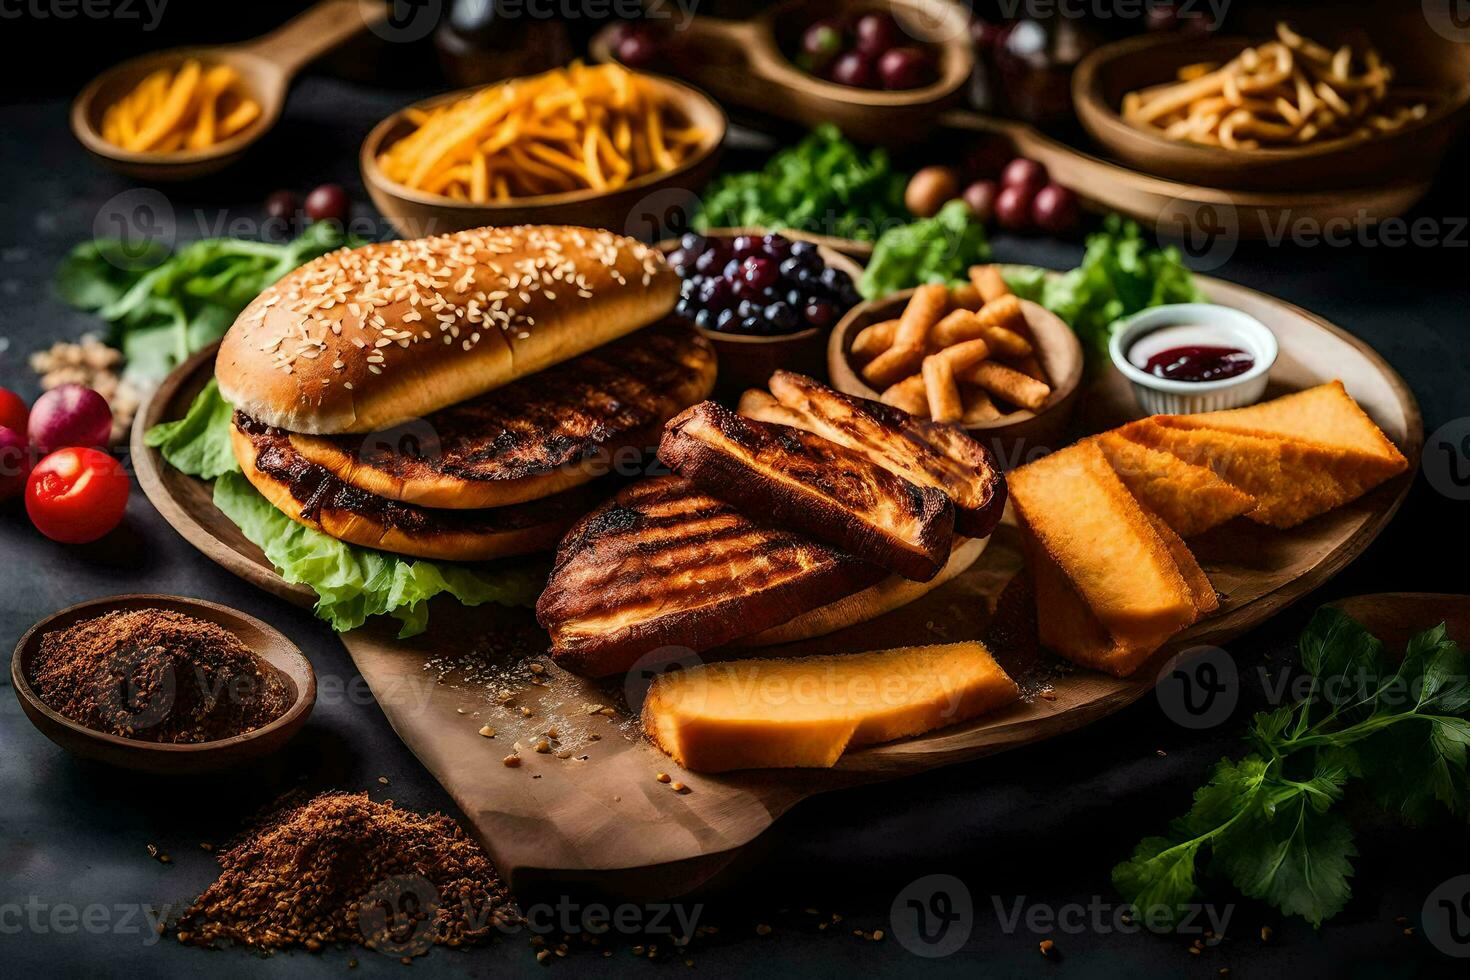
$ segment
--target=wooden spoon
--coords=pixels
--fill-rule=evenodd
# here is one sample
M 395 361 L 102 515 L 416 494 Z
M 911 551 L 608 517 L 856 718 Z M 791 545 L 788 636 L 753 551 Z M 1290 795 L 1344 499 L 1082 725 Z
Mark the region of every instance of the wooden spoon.
M 236 45 L 180 47 L 147 54 L 119 64 L 93 79 L 74 100 L 69 120 L 74 134 L 93 156 L 106 165 L 137 179 L 153 181 L 184 181 L 215 172 L 235 161 L 274 125 L 281 115 L 290 83 L 303 66 L 352 37 L 387 20 L 388 5 L 367 0 L 323 0 L 278 29 L 256 39 Z M 100 133 L 104 110 L 133 90 L 142 79 L 159 68 L 175 68 L 191 57 L 207 65 L 222 64 L 237 70 L 247 92 L 260 105 L 261 115 L 244 130 L 207 148 L 171 153 L 126 150 L 105 140 Z
M 900 146 L 921 138 L 934 129 L 939 112 L 955 100 L 974 68 L 974 53 L 968 30 L 969 11 L 950 0 L 890 0 L 855 4 L 833 0 L 788 0 L 750 20 L 740 22 L 699 15 L 668 33 L 670 56 L 675 71 L 727 102 L 811 126 L 834 122 L 847 137 L 863 143 Z M 911 90 L 889 91 L 834 84 L 799 69 L 782 51 L 798 48 L 802 31 L 815 20 L 838 15 L 851 18 L 868 11 L 889 11 L 916 43 L 925 40 L 936 50 L 938 77 L 932 84 Z M 596 34 L 590 45 L 591 56 L 600 61 L 614 60 L 615 25 Z

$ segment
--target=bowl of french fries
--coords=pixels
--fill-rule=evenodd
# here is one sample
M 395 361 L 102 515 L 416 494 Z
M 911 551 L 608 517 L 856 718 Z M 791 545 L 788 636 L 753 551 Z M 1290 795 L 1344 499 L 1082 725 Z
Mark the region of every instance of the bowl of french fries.
M 1143 171 L 1193 184 L 1259 190 L 1371 186 L 1424 177 L 1434 172 L 1470 100 L 1470 72 L 1464 59 L 1434 54 L 1435 48 L 1391 60 L 1366 36 L 1326 43 L 1280 21 L 1269 38 L 1181 38 L 1152 35 L 1100 47 L 1080 63 L 1073 79 L 1074 104 L 1083 127 L 1111 154 Z
M 830 334 L 827 369 L 835 387 L 847 393 L 892 405 L 920 418 L 962 425 L 1001 452 L 1061 446 L 1083 377 L 1084 353 L 1075 333 L 1065 322 L 1039 305 L 1013 295 L 995 264 L 971 267 L 968 282 L 960 285 L 928 284 L 863 303 L 849 312 Z
M 401 233 L 417 237 L 488 225 L 569 224 L 599 227 L 649 238 L 667 223 L 670 211 L 687 210 L 713 172 L 728 124 L 724 113 L 712 99 L 692 87 L 661 76 L 634 72 L 615 64 L 590 66 L 574 63 L 565 68 L 447 94 L 405 108 L 381 122 L 365 140 L 359 156 L 364 181 L 376 206 Z

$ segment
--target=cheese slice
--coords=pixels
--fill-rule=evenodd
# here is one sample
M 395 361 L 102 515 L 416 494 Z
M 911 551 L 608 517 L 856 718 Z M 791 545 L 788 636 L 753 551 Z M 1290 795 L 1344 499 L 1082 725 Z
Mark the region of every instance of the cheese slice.
M 647 736 L 688 770 L 706 772 L 779 767 L 832 767 L 847 749 L 889 741 L 960 723 L 1019 699 L 1019 689 L 981 643 L 973 641 L 942 645 L 919 646 L 845 655 L 717 662 L 658 676 L 650 687 L 641 715 Z
M 1156 416 L 1133 422 L 1116 431 L 1134 442 L 1169 453 L 1197 466 L 1206 466 L 1233 485 L 1254 497 L 1257 503 L 1245 516 L 1256 522 L 1278 528 L 1289 528 L 1350 502 L 1403 469 L 1396 461 L 1322 444 L 1271 435 L 1256 435 L 1199 426 L 1186 417 Z
M 1263 435 L 1297 439 L 1379 458 L 1393 465 L 1396 473 L 1407 467 L 1407 462 L 1399 450 L 1347 393 L 1341 381 L 1334 381 L 1247 407 L 1182 417 L 1181 421 L 1193 425 L 1252 435 Z
M 1189 587 L 1168 548 L 1143 509 L 1122 484 L 1097 444 L 1086 440 L 1014 470 L 1007 476 L 1011 499 L 1025 527 L 1057 564 L 1108 633 L 1124 643 L 1153 648 L 1196 619 L 1197 609 Z
M 1250 511 L 1255 505 L 1255 499 L 1205 467 L 1189 463 L 1170 453 L 1149 448 L 1113 431 L 1094 437 L 1119 478 L 1136 499 L 1182 537 L 1193 537 Z

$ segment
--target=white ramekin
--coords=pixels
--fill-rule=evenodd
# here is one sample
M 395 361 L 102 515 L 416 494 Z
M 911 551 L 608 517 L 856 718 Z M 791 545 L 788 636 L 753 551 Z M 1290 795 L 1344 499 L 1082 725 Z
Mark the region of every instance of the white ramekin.
M 1272 332 L 1256 318 L 1230 307 L 1204 303 L 1162 305 L 1145 310 L 1128 319 L 1110 338 L 1109 351 L 1114 365 L 1131 383 L 1140 407 L 1148 414 L 1191 414 L 1241 407 L 1258 401 L 1264 394 L 1269 372 L 1278 356 L 1278 344 Z M 1127 357 L 1130 348 L 1147 334 L 1162 328 L 1180 325 L 1198 325 L 1209 329 L 1216 342 L 1223 346 L 1235 346 L 1252 354 L 1255 362 L 1249 370 L 1235 377 L 1205 382 L 1192 382 L 1159 378 L 1133 365 Z

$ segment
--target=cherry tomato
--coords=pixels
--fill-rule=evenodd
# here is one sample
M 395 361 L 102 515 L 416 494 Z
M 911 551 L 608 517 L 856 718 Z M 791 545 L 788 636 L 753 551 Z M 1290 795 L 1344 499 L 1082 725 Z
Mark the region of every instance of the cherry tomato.
M 0 388 L 0 425 L 14 430 L 19 433 L 26 433 L 28 422 L 29 411 L 24 401 L 16 394 L 8 389 Z
M 350 201 L 346 192 L 340 185 L 329 183 L 318 186 L 305 198 L 304 207 L 307 215 L 312 222 L 330 220 L 345 222 L 349 216 Z
M 96 540 L 114 529 L 122 521 L 129 493 L 129 480 L 121 464 L 109 454 L 90 448 L 65 448 L 48 455 L 34 467 L 27 484 L 25 498 L 27 512 L 36 528 L 49 538 L 65 543 L 84 543 Z

